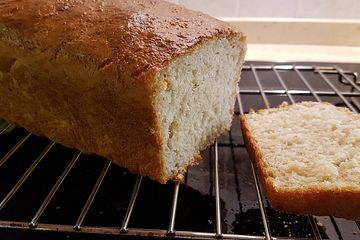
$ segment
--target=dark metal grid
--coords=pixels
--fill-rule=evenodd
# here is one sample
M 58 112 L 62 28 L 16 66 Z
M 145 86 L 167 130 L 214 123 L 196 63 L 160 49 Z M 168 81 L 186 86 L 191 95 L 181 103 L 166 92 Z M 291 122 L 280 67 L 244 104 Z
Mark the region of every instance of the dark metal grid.
M 244 235 L 223 233 L 221 225 L 222 220 L 221 211 L 221 200 L 219 182 L 219 167 L 218 146 L 231 147 L 233 152 L 233 147 L 239 147 L 244 148 L 244 144 L 226 143 L 219 143 L 216 140 L 213 147 L 214 151 L 214 172 L 213 177 L 215 193 L 215 232 L 180 231 L 175 229 L 175 222 L 179 192 L 180 183 L 176 182 L 174 185 L 173 197 L 169 219 L 168 229 L 157 229 L 129 228 L 129 222 L 140 190 L 143 177 L 138 176 L 134 185 L 132 194 L 121 226 L 117 227 L 105 227 L 83 226 L 83 222 L 109 169 L 111 163 L 106 161 L 81 211 L 76 222 L 72 225 L 50 224 L 37 222 L 49 203 L 81 155 L 80 151 L 76 153 L 43 201 L 30 222 L 19 222 L 0 220 L 0 228 L 30 229 L 48 231 L 81 232 L 87 233 L 121 235 L 126 236 L 144 236 L 186 238 L 209 239 L 223 238 L 224 239 L 282 239 L 280 238 L 271 236 L 271 231 L 266 208 L 266 200 L 262 190 L 254 167 L 251 162 L 256 194 L 258 199 L 264 230 L 264 236 L 258 235 Z M 312 66 L 278 65 L 251 65 L 243 67 L 243 71 L 252 73 L 258 89 L 240 89 L 240 95 L 260 95 L 266 108 L 270 107 L 270 101 L 268 97 L 273 95 L 286 96 L 291 103 L 296 103 L 294 96 L 313 96 L 315 100 L 322 101 L 321 97 L 331 96 L 335 96 L 339 98 L 345 106 L 355 112 L 359 112 L 358 106 L 350 99 L 360 97 L 360 90 L 359 83 L 356 72 L 345 71 L 337 66 L 324 66 L 326 67 Z M 41 153 L 2 200 L 0 203 L 0 213 L 3 208 L 26 180 L 54 145 L 52 141 Z M 258 73 L 261 71 L 272 71 L 281 85 L 281 89 L 264 89 L 262 81 Z M 281 75 L 282 71 L 294 72 L 303 83 L 307 89 L 288 89 L 286 82 Z M 307 79 L 304 75 L 304 72 L 313 72 L 318 74 L 325 83 L 329 86 L 330 90 L 315 90 L 310 83 L 311 79 Z M 8 160 L 31 135 L 31 133 L 26 133 L 5 155 L 0 161 L 0 167 Z M 322 239 L 317 222 L 314 216 L 308 216 L 312 230 L 314 239 Z M 347 91 L 340 91 L 328 76 L 336 74 L 341 84 L 351 86 L 351 89 Z M 338 225 L 333 217 L 329 217 L 340 240 L 343 239 Z M 237 97 L 239 111 L 237 115 L 244 113 L 244 108 L 239 94 Z M 12 126 L 9 124 L 0 131 L 0 136 Z M 360 228 L 358 221 L 356 225 Z

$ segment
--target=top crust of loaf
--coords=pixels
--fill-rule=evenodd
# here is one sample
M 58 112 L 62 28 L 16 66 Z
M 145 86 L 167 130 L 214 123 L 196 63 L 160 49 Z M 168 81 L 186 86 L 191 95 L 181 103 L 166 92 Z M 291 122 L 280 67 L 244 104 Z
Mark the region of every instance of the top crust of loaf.
M 243 35 L 234 31 L 226 24 L 200 12 L 191 11 L 180 6 L 159 0 L 56 0 L 5 0 L 0 2 L 0 39 L 4 40 L 8 39 L 10 43 L 15 45 L 20 44 L 29 48 L 40 48 L 40 51 L 51 51 L 52 59 L 63 58 L 69 58 L 69 61 L 75 62 L 85 65 L 95 65 L 97 71 L 107 75 L 126 75 L 138 79 L 148 80 L 158 69 L 166 67 L 170 61 L 177 57 L 190 52 L 193 48 L 209 39 L 230 36 Z

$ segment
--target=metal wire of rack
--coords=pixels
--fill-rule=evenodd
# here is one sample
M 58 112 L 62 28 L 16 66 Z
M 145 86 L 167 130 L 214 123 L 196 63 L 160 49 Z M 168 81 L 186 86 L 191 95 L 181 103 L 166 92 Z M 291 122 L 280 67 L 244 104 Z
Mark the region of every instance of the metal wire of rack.
M 73 224 L 52 223 L 39 221 L 49 205 L 70 174 L 82 154 L 78 152 L 73 153 L 71 160 L 67 164 L 60 175 L 40 203 L 30 221 L 17 221 L 3 217 L 2 212 L 21 188 L 25 185 L 28 180 L 41 163 L 57 144 L 53 142 L 47 143 L 35 159 L 23 172 L 13 185 L 6 192 L 0 201 L 0 229 L 30 229 L 34 231 L 99 234 L 125 236 L 161 237 L 207 239 L 286 239 L 290 238 L 297 239 L 320 239 L 327 238 L 321 227 L 319 217 L 307 216 L 311 230 L 310 234 L 302 237 L 282 236 L 274 236 L 269 218 L 269 208 L 261 186 L 257 177 L 256 170 L 250 162 L 254 186 L 259 209 L 262 229 L 259 234 L 245 234 L 228 231 L 224 231 L 223 227 L 224 223 L 223 215 L 221 179 L 219 171 L 219 148 L 230 147 L 232 152 L 236 148 L 244 148 L 244 143 L 234 143 L 233 139 L 242 137 L 238 133 L 230 132 L 229 136 L 230 142 L 224 142 L 218 139 L 209 151 L 212 159 L 210 167 L 211 187 L 215 192 L 213 209 L 214 213 L 214 231 L 201 231 L 176 229 L 176 217 L 180 210 L 178 203 L 180 194 L 179 190 L 182 184 L 178 182 L 174 183 L 172 194 L 172 201 L 168 217 L 167 228 L 159 229 L 132 227 L 130 223 L 134 209 L 138 201 L 138 197 L 142 190 L 144 178 L 138 175 L 135 180 L 125 213 L 119 226 L 90 226 L 83 223 L 88 216 L 89 210 L 92 206 L 112 165 L 109 161 L 105 161 L 92 186 L 90 192 L 83 203 L 80 213 Z M 242 81 L 246 85 L 252 80 L 252 87 L 246 88 L 240 87 L 240 93 L 237 97 L 237 108 L 236 115 L 244 114 L 244 110 L 250 107 L 261 108 L 268 108 L 283 100 L 294 103 L 304 98 L 319 101 L 328 101 L 345 106 L 355 112 L 359 112 L 360 84 L 356 71 L 346 71 L 337 66 L 276 65 L 260 65 L 252 64 L 244 67 Z M 0 161 L 0 170 L 19 151 L 32 135 L 26 132 L 2 157 Z M 333 231 L 338 239 L 346 239 L 343 235 L 342 227 L 334 217 L 326 218 L 332 225 Z M 264 72 L 272 74 L 278 85 L 277 87 L 267 87 L 262 76 Z M 295 88 L 285 75 L 289 73 L 294 74 L 304 87 Z M 324 88 L 314 86 L 314 79 L 307 77 L 308 73 L 318 76 L 317 82 L 324 84 Z M 352 228 L 354 238 L 359 237 L 360 222 L 353 222 L 357 225 L 357 229 Z M 1 137 L 6 137 L 6 132 L 12 124 L 8 124 L 0 132 Z M 252 97 L 261 97 L 262 102 L 258 102 L 258 106 L 253 106 Z M 236 183 L 238 184 L 238 173 L 235 172 Z M 234 120 L 239 124 L 238 119 Z

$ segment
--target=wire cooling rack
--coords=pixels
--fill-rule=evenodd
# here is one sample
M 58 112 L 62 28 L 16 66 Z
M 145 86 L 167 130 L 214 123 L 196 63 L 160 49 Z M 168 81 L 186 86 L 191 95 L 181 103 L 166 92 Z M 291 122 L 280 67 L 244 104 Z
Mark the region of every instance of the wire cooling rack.
M 332 217 L 304 216 L 290 215 L 274 211 L 269 205 L 254 168 L 249 160 L 242 138 L 238 116 L 250 108 L 258 109 L 276 106 L 283 101 L 293 103 L 305 100 L 320 101 L 327 101 L 339 106 L 345 106 L 355 112 L 360 112 L 360 83 L 356 71 L 335 65 L 320 66 L 287 64 L 279 65 L 253 63 L 243 68 L 234 121 L 230 132 L 220 137 L 212 147 L 202 153 L 203 159 L 199 166 L 190 168 L 183 183 L 171 182 L 165 185 L 160 185 L 140 176 L 136 176 L 100 157 L 85 155 L 78 151 L 65 148 L 47 139 L 35 136 L 21 128 L 14 128 L 14 125 L 3 122 L 0 127 L 0 235 L 11 238 L 26 236 L 41 237 L 36 233 L 49 234 L 52 239 L 64 235 L 71 238 L 84 234 L 88 237 L 98 237 L 102 239 L 107 236 L 149 238 L 242 239 L 360 239 L 359 222 L 349 221 Z

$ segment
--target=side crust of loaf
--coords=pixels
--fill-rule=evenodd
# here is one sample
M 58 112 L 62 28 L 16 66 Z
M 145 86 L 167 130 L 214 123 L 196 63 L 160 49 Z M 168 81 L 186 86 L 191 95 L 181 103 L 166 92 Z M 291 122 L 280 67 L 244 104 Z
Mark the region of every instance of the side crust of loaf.
M 246 120 L 246 116 L 242 115 L 240 119 L 243 136 L 247 150 L 252 161 L 256 168 L 258 176 L 266 191 L 267 195 L 272 207 L 277 210 L 297 214 L 328 215 L 354 220 L 360 220 L 360 193 L 358 189 L 346 188 L 337 189 L 331 188 L 327 189 L 321 188 L 308 188 L 305 190 L 281 188 L 276 188 L 273 182 L 274 178 L 271 171 L 263 160 L 263 155 L 254 137 L 252 136 L 251 129 Z M 288 105 L 282 105 L 278 108 L 286 107 Z M 271 109 L 271 111 L 276 111 L 276 107 L 275 109 Z

